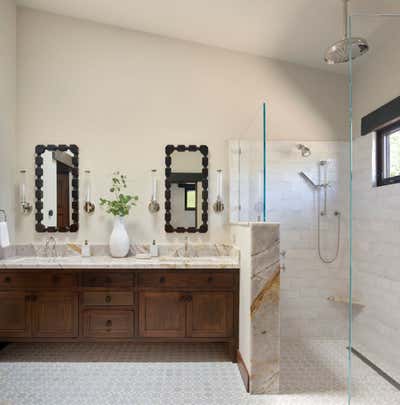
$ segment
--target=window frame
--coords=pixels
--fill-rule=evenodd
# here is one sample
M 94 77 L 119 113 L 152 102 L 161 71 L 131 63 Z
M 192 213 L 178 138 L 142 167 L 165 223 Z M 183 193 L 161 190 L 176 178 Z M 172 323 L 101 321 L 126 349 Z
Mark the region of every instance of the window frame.
M 390 160 L 388 157 L 390 150 L 387 146 L 387 140 L 389 136 L 396 132 L 400 132 L 400 121 L 396 121 L 395 123 L 386 126 L 376 131 L 376 183 L 377 187 L 378 187 L 400 183 L 400 175 L 396 176 L 388 177 L 384 177 L 386 172 L 390 171 Z

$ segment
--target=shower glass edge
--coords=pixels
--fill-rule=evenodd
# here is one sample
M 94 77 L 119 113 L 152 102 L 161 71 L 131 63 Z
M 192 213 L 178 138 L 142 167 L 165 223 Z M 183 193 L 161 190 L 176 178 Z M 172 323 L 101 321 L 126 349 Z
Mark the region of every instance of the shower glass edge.
M 347 375 L 347 404 L 350 405 L 352 396 L 352 340 L 353 332 L 352 328 L 353 312 L 352 313 L 353 307 L 352 303 L 353 299 L 353 216 L 353 68 L 352 47 L 350 46 L 348 50 L 349 52 L 348 75 L 348 108 L 349 151 L 349 230 L 349 274 L 348 293 L 349 297 L 348 312 L 348 326 Z M 348 16 L 348 41 L 352 36 L 352 16 Z

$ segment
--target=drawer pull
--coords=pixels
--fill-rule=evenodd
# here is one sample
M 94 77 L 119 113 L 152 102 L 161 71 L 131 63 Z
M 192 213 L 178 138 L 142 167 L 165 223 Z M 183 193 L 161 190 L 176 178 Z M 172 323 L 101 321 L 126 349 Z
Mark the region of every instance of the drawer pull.
M 60 280 L 60 277 L 56 275 L 54 276 L 53 277 L 53 282 L 54 284 L 58 284 Z
M 37 300 L 37 296 L 33 295 L 31 295 L 30 299 L 32 302 L 36 302 Z
M 105 298 L 105 302 L 108 303 L 110 303 L 112 299 L 110 295 L 107 295 Z
M 111 320 L 107 320 L 106 322 L 106 326 L 107 328 L 111 328 L 112 326 L 112 321 Z
M 31 296 L 27 295 L 29 296 L 25 296 L 25 301 L 28 302 L 31 300 Z
M 210 278 L 209 276 L 207 280 L 209 284 L 210 283 L 213 281 L 213 277 L 210 276 Z
M 11 278 L 9 277 L 5 277 L 4 280 L 5 283 L 11 283 Z
M 186 298 L 186 302 L 192 302 L 192 296 L 190 295 L 189 294 Z
M 160 278 L 160 282 L 161 284 L 165 283 L 166 280 L 164 276 L 163 276 L 161 277 Z

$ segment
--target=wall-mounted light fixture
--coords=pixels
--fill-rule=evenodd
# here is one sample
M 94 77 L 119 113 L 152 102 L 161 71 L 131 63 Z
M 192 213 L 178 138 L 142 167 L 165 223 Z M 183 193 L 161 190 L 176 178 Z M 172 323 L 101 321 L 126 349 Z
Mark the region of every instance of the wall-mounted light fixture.
M 26 179 L 26 170 L 22 169 L 24 170 L 20 170 L 20 184 L 19 197 L 21 210 L 23 214 L 29 214 L 32 212 L 33 206 L 31 203 L 27 202 L 26 196 L 27 192 Z
M 217 196 L 216 201 L 213 205 L 213 208 L 216 213 L 220 213 L 224 211 L 223 192 L 223 172 L 220 168 L 217 171 Z
M 84 211 L 89 214 L 92 214 L 95 210 L 95 205 L 92 201 L 91 190 L 91 171 L 89 170 L 85 170 L 85 175 L 86 187 L 84 205 Z
M 157 171 L 156 169 L 152 169 L 151 173 L 152 189 L 152 193 L 150 202 L 148 206 L 149 212 L 153 214 L 157 213 L 160 209 L 160 205 L 158 201 L 158 197 L 157 192 L 158 192 L 157 187 Z

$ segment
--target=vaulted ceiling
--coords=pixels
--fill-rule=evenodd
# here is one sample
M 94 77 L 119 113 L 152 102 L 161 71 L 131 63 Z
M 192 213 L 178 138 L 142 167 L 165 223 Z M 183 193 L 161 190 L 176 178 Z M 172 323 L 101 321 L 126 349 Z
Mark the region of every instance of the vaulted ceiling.
M 330 45 L 343 37 L 342 0 L 67 0 L 16 0 L 19 5 L 59 14 L 174 38 L 287 61 L 313 67 L 339 71 L 338 67 L 327 66 L 323 62 L 324 51 Z M 366 37 L 372 43 L 382 41 L 392 34 L 386 30 L 385 18 L 358 18 L 354 25 L 354 34 Z M 352 0 L 351 7 L 352 12 L 391 12 L 400 11 L 400 0 Z M 400 17 L 397 26 L 400 28 Z

